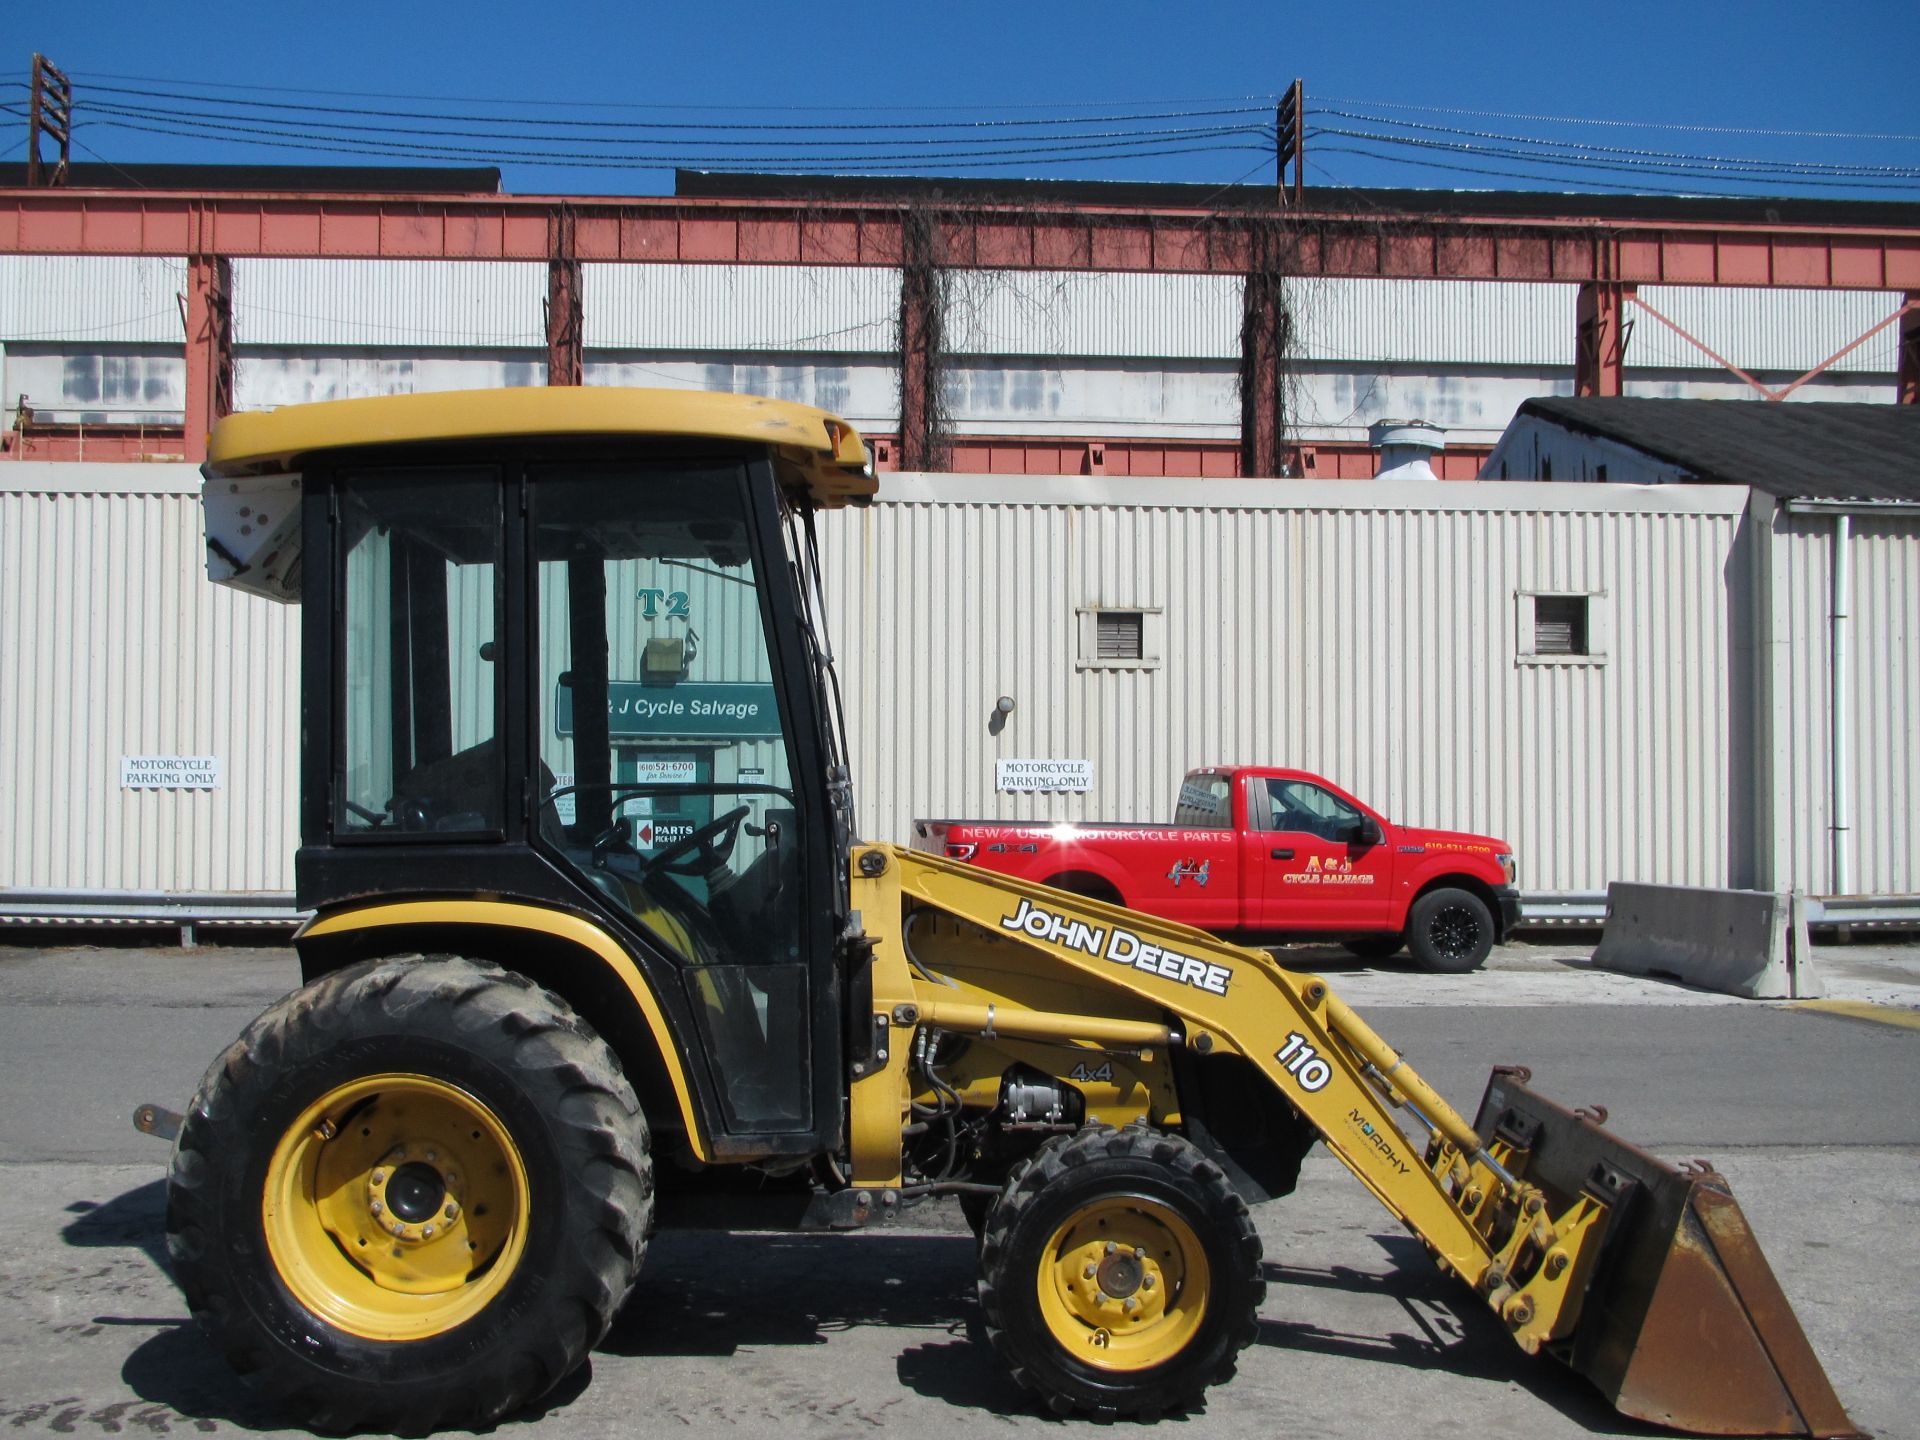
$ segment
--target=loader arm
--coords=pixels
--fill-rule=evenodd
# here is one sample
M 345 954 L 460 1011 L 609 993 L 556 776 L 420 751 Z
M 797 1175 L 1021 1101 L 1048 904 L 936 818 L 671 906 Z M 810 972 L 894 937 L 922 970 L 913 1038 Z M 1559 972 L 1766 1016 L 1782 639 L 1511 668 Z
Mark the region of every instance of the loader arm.
M 1526 1091 L 1524 1071 L 1495 1070 L 1477 1132 L 1316 976 L 1289 971 L 1268 955 L 1168 921 L 915 851 L 874 845 L 855 849 L 851 900 L 871 950 L 872 1013 L 851 1022 L 872 1032 L 850 1086 L 851 1183 L 868 1194 L 861 1219 L 900 1203 L 903 1139 L 916 1091 L 909 1053 L 923 1032 L 1057 1046 L 1056 1074 L 1077 1054 L 1116 1055 L 1147 1069 L 1174 1046 L 1202 1056 L 1242 1056 L 1274 1085 L 1351 1173 L 1492 1309 L 1525 1352 L 1549 1349 L 1595 1380 L 1624 1413 L 1705 1433 L 1851 1435 L 1854 1431 L 1720 1176 L 1680 1171 L 1601 1131 L 1591 1114 L 1569 1112 Z M 1710 1393 L 1686 1358 L 1676 1323 L 1703 1337 L 1717 1375 Z M 1137 1118 L 1169 1128 L 1179 1125 L 1178 1103 L 1143 1092 Z M 1423 1152 L 1406 1138 L 1391 1112 L 1404 1108 L 1428 1134 Z

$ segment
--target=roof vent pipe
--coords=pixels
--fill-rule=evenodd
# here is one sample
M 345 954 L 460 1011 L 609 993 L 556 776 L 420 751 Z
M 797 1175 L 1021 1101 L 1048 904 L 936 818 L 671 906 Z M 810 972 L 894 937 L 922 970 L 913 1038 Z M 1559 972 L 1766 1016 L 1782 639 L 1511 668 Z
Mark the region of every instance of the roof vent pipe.
M 1380 453 L 1380 466 L 1375 478 L 1382 480 L 1434 480 L 1438 478 L 1430 464 L 1430 457 L 1445 448 L 1444 432 L 1438 427 L 1420 420 L 1382 420 L 1368 427 L 1370 444 Z

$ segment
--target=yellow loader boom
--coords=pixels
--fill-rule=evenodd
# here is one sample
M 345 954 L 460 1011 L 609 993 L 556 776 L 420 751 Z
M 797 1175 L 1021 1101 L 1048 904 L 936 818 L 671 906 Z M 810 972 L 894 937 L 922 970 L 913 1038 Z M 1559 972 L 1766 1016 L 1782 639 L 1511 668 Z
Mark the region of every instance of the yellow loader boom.
M 1265 952 L 1230 945 L 1200 931 L 913 851 L 870 846 L 855 853 L 854 905 L 872 948 L 873 1065 L 851 1087 L 853 1183 L 876 1218 L 899 1202 L 902 1133 L 915 1101 L 910 1056 L 919 1033 L 1052 1049 L 1054 1074 L 1089 1073 L 1088 1059 L 1120 1059 L 1148 1078 L 1174 1046 L 1209 1060 L 1238 1056 L 1263 1074 L 1361 1183 L 1491 1307 L 1524 1351 L 1550 1350 L 1597 1384 L 1624 1414 L 1707 1434 L 1843 1436 L 1856 1435 L 1722 1177 L 1704 1168 L 1680 1170 L 1604 1132 L 1602 1114 L 1570 1112 L 1528 1090 L 1524 1070 L 1497 1069 L 1471 1126 L 1317 977 L 1288 971 Z M 1078 1316 L 1062 1306 L 1054 1338 L 1098 1348 L 1116 1343 L 1097 1305 Z M 1175 1102 L 1148 1081 L 1112 1107 L 1160 1126 L 1182 1119 L 1157 1107 Z M 1401 1133 L 1392 1112 L 1405 1111 L 1427 1135 L 1423 1153 Z

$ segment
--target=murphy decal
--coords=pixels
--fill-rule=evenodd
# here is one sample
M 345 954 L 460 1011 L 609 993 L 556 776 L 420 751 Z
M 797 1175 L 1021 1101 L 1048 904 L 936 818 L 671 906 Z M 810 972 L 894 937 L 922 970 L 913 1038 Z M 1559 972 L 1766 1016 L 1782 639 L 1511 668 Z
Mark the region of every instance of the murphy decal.
M 1102 927 L 1055 913 L 1022 898 L 1015 913 L 1002 918 L 1000 927 L 1189 986 L 1221 997 L 1227 994 L 1232 974 L 1230 967 L 1206 961 L 1157 944 L 1120 927 Z
M 1410 1166 L 1402 1159 L 1394 1143 L 1356 1108 L 1350 1108 L 1349 1122 L 1367 1143 L 1371 1144 L 1386 1162 L 1397 1167 L 1400 1174 L 1410 1173 Z M 1400 1139 L 1396 1132 L 1395 1138 Z

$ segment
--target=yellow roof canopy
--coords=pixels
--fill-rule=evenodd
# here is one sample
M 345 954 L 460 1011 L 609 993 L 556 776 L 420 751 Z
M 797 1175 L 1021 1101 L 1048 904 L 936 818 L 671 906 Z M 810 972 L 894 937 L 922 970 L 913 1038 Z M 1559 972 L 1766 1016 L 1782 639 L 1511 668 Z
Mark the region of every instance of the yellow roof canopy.
M 211 479 L 296 471 L 313 455 L 350 448 L 582 437 L 693 437 L 772 446 L 784 480 L 803 486 L 822 507 L 864 503 L 878 491 L 868 452 L 860 434 L 846 421 L 814 407 L 756 396 L 699 391 L 608 387 L 554 386 L 408 394 L 312 403 L 228 416 L 212 429 L 203 473 Z

